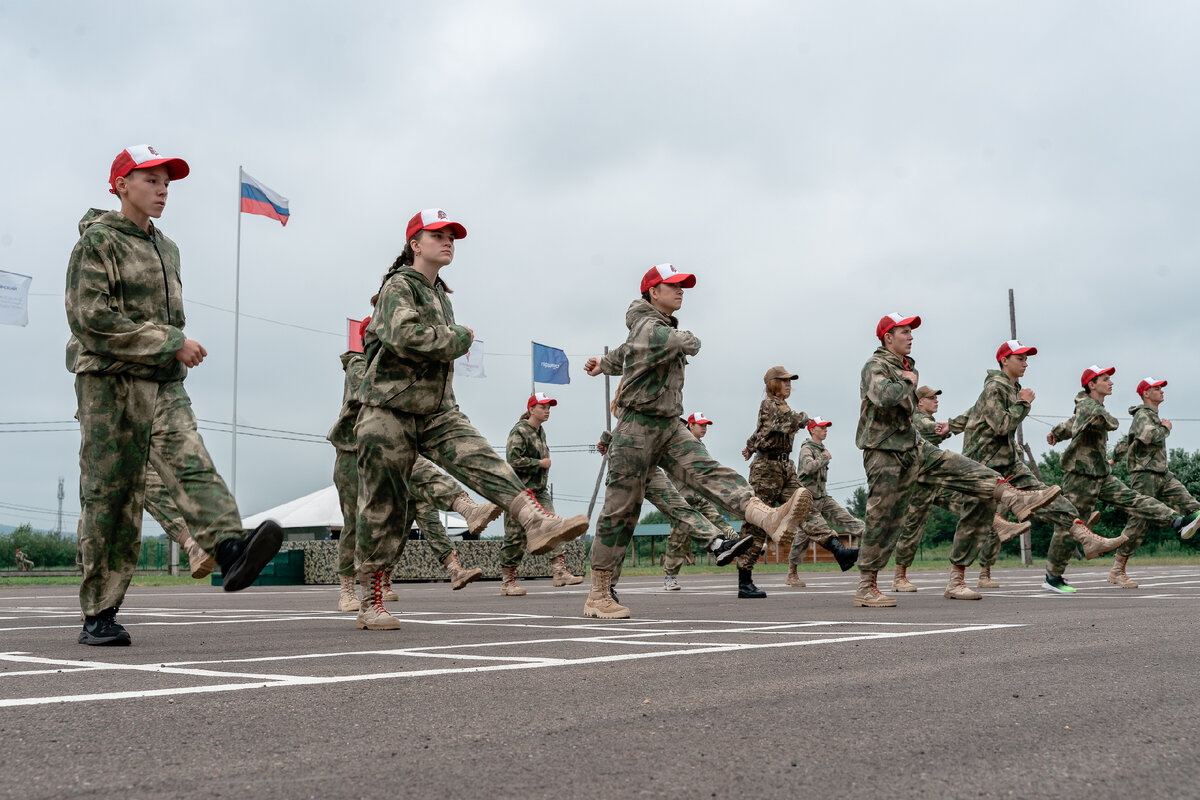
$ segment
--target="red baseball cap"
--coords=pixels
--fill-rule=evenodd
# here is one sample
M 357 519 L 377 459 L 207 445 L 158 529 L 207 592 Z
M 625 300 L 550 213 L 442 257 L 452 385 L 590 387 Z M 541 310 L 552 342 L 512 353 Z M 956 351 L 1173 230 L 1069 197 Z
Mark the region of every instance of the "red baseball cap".
M 1111 375 L 1115 374 L 1115 367 L 1102 368 L 1097 365 L 1093 365 L 1083 371 L 1081 378 L 1081 386 L 1085 388 L 1090 382 L 1098 377 L 1105 375 Z
M 460 223 L 451 220 L 445 211 L 441 209 L 434 208 L 421 211 L 414 215 L 409 221 L 406 228 L 406 241 L 411 239 L 421 230 L 437 230 L 446 227 L 450 227 L 456 239 L 464 239 L 468 235 L 465 227 Z
M 919 327 L 921 323 L 921 318 L 917 316 L 906 317 L 898 313 L 891 313 L 881 318 L 877 325 L 876 332 L 876 337 L 882 340 L 884 335 L 894 327 L 903 326 L 908 326 L 912 329 Z
M 152 146 L 143 144 L 128 147 L 116 156 L 110 170 L 110 193 L 116 194 L 115 183 L 117 178 L 126 176 L 135 169 L 146 169 L 161 165 L 166 165 L 170 180 L 178 180 L 187 177 L 190 172 L 188 164 L 182 159 L 174 157 L 165 157 L 158 153 Z
M 678 272 L 669 262 L 651 267 L 642 278 L 640 286 L 640 292 L 646 292 L 652 287 L 661 283 L 680 284 L 682 288 L 693 288 L 696 284 L 696 277 L 692 274 Z
M 551 406 L 557 406 L 557 400 L 550 398 L 541 392 L 536 392 L 527 400 L 527 409 L 531 409 L 534 405 L 547 404 Z
M 807 430 L 811 432 L 815 427 L 830 427 L 832 423 L 818 416 L 810 420 L 807 426 Z
M 687 419 L 688 424 L 710 425 L 714 424 L 711 420 L 704 416 L 703 412 L 693 412 Z
M 1036 355 L 1038 351 L 1036 347 L 1026 346 L 1022 344 L 1019 340 L 1013 339 L 1005 342 L 999 347 L 996 353 L 996 359 L 999 363 L 1003 358 L 1013 355 L 1021 354 Z
M 1151 388 L 1166 386 L 1168 382 L 1165 380 L 1159 380 L 1151 377 L 1147 377 L 1138 383 L 1137 389 L 1137 393 L 1140 397 L 1144 392 Z

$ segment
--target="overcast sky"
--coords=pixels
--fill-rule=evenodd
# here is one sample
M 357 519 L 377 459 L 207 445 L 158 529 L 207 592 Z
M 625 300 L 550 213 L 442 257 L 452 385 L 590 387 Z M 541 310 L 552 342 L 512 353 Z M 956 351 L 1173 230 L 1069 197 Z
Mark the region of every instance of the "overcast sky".
M 798 373 L 792 406 L 832 420 L 830 481 L 841 500 L 864 475 L 854 442 L 860 368 L 875 346 L 874 323 L 888 311 L 923 316 L 913 351 L 923 382 L 943 389 L 942 419 L 973 403 L 997 345 L 1009 337 L 1007 289 L 1015 288 L 1019 338 L 1039 348 L 1024 382 L 1038 393 L 1033 414 L 1056 421 L 1070 414 L 1081 371 L 1092 363 L 1117 366 L 1111 408 L 1124 418 L 1141 376 L 1169 379 L 1164 416 L 1179 419 L 1170 446 L 1200 449 L 1200 386 L 1193 349 L 1197 292 L 1200 50 L 1194 44 L 1200 8 L 1191 3 L 1014 2 L 755 2 L 127 3 L 120 10 L 91 3 L 0 3 L 0 72 L 6 76 L 0 142 L 9 179 L 0 217 L 0 269 L 33 276 L 29 327 L 0 326 L 0 422 L 69 422 L 75 410 L 73 378 L 64 368 L 63 280 L 79 219 L 89 207 L 113 208 L 106 181 L 111 160 L 124 146 L 143 143 L 190 161 L 192 175 L 174 184 L 160 227 L 180 245 L 189 334 L 210 352 L 186 383 L 218 469 L 230 479 L 238 165 L 292 202 L 289 225 L 250 215 L 242 220 L 239 423 L 323 437 L 340 409 L 345 318 L 364 316 L 380 278 L 403 245 L 403 225 L 417 209 L 443 207 L 470 231 L 446 271 L 458 320 L 485 342 L 487 379 L 457 379 L 459 404 L 491 442 L 501 445 L 529 395 L 529 340 L 560 347 L 571 355 L 571 385 L 538 387 L 561 400 L 546 428 L 552 447 L 593 443 L 603 428 L 603 381 L 582 374 L 583 359 L 625 339 L 624 312 L 646 268 L 665 261 L 698 276 L 679 317 L 704 343 L 687 372 L 685 404 L 717 421 L 707 440 L 715 457 L 746 472 L 739 452 L 754 425 L 766 368 L 779 363 Z M 57 478 L 66 478 L 65 529 L 78 519 L 78 427 L 0 425 L 0 523 L 53 527 Z M 334 452 L 326 442 L 238 436 L 237 499 L 245 516 L 329 485 Z M 557 452 L 551 474 L 561 512 L 583 513 L 601 460 L 597 454 Z M 1031 419 L 1025 432 L 1040 455 L 1048 425 Z

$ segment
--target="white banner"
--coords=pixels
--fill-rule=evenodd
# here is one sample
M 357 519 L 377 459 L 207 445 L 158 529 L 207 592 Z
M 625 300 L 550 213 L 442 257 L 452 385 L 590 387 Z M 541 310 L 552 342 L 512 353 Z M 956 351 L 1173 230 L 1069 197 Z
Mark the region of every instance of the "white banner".
M 28 322 L 28 312 L 27 303 L 28 293 L 32 277 L 0 270 L 0 324 L 27 326 Z
M 472 377 L 485 378 L 484 363 L 484 341 L 475 338 L 469 351 L 455 361 L 455 377 Z

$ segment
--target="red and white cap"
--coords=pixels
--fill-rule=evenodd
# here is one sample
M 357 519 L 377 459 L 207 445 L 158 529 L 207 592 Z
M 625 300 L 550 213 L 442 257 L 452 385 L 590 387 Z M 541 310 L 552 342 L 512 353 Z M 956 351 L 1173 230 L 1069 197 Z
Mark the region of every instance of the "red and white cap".
M 1013 339 L 1005 342 L 999 347 L 996 353 L 996 359 L 999 363 L 1003 358 L 1013 355 L 1025 354 L 1032 355 L 1036 355 L 1038 351 L 1036 347 L 1028 346 L 1023 345 L 1019 340 Z
M 809 421 L 807 425 L 807 430 L 811 432 L 815 427 L 829 427 L 833 424 L 829 421 L 825 420 L 819 416 L 817 416 Z
M 1097 365 L 1092 365 L 1083 371 L 1081 378 L 1081 386 L 1085 388 L 1090 382 L 1098 377 L 1105 375 L 1111 375 L 1115 374 L 1115 367 L 1111 367 L 1103 368 Z
M 530 396 L 527 402 L 527 409 L 531 409 L 535 405 L 547 404 L 551 406 L 557 406 L 557 400 L 551 398 L 541 392 L 536 392 Z
M 696 277 L 692 274 L 679 272 L 669 263 L 652 266 L 641 279 L 640 292 L 646 292 L 652 287 L 661 283 L 680 284 L 682 288 L 693 288 L 696 284 Z
M 434 208 L 421 211 L 414 215 L 409 221 L 406 228 L 406 242 L 422 230 L 437 230 L 446 227 L 450 227 L 456 239 L 464 239 L 467 235 L 467 231 L 463 225 L 450 219 L 447 213 L 443 209 Z
M 188 176 L 190 168 L 182 158 L 161 156 L 151 145 L 144 144 L 128 147 L 115 157 L 110 170 L 110 193 L 116 194 L 115 183 L 117 178 L 126 176 L 135 169 L 146 169 L 161 165 L 166 165 L 170 180 L 179 180 Z
M 894 327 L 903 326 L 908 326 L 913 329 L 919 327 L 922 319 L 918 316 L 911 316 L 907 317 L 895 312 L 881 318 L 877 325 L 876 332 L 877 338 L 882 339 L 884 335 Z
M 694 412 L 687 417 L 687 424 L 709 425 L 713 424 L 712 420 L 708 419 L 702 412 Z
M 1168 382 L 1165 380 L 1161 380 L 1150 377 L 1146 377 L 1137 385 L 1137 393 L 1140 397 L 1144 392 L 1151 388 L 1166 386 Z

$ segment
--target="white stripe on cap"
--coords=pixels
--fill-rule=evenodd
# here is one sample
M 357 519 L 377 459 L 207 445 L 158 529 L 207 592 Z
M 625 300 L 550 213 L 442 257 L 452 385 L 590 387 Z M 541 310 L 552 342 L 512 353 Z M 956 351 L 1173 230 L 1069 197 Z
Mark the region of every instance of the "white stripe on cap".
M 1010 350 L 1015 351 L 1024 347 L 1019 340 L 1014 339 L 1012 340 L 1008 340 L 1006 343 Z
M 1153 384 L 1161 382 L 1160 380 L 1152 377 L 1145 377 L 1144 382 L 1148 384 Z
M 433 224 L 441 220 L 449 222 L 451 221 L 445 210 L 434 208 L 421 211 L 421 219 L 423 227 Z
M 658 272 L 661 280 L 665 281 L 673 275 L 678 274 L 678 273 L 671 263 L 664 263 L 666 264 L 655 265 L 654 267 Z
M 155 151 L 154 148 L 147 144 L 143 144 L 125 148 L 136 165 L 140 165 L 151 160 L 164 158 L 163 156 Z
M 534 395 L 535 403 L 540 404 L 545 403 L 550 401 L 551 399 L 541 392 L 535 392 Z
M 896 324 L 900 324 L 905 318 L 901 313 L 894 312 L 887 315 L 886 316 L 892 320 Z
M 815 417 L 812 421 L 815 425 L 824 425 L 829 424 L 827 420 L 825 420 L 819 416 Z
M 1093 363 L 1088 369 L 1092 372 L 1097 374 L 1101 372 L 1105 371 L 1105 369 Z

